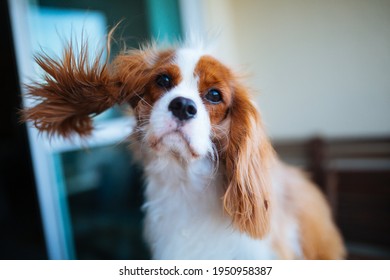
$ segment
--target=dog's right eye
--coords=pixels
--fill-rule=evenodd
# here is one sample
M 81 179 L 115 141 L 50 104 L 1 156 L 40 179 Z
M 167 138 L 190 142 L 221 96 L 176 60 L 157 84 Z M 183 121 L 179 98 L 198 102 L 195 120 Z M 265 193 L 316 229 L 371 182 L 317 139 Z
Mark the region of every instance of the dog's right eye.
M 158 76 L 156 80 L 156 84 L 160 87 L 166 89 L 170 89 L 172 86 L 172 80 L 170 76 L 166 74 L 162 74 Z

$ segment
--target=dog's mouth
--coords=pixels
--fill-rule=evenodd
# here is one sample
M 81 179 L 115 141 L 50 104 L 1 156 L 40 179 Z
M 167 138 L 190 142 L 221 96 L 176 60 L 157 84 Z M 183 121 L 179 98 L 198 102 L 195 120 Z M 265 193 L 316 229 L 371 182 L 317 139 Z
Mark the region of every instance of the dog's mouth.
M 152 149 L 159 151 L 164 150 L 169 152 L 176 157 L 184 158 L 189 156 L 193 158 L 197 158 L 200 156 L 198 152 L 195 151 L 188 136 L 179 129 L 167 132 L 162 135 L 158 137 L 152 137 L 149 142 Z

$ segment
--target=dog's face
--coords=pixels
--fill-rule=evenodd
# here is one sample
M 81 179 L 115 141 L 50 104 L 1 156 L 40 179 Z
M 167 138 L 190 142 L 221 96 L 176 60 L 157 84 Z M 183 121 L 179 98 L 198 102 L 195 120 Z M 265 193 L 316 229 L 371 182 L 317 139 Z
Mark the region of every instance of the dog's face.
M 231 217 L 237 228 L 255 237 L 262 237 L 269 229 L 269 214 L 270 204 L 268 190 L 267 165 L 270 161 L 272 149 L 264 133 L 260 117 L 246 89 L 238 80 L 231 70 L 212 56 L 201 50 L 189 48 L 182 48 L 159 51 L 154 48 L 132 51 L 118 55 L 111 64 L 100 64 L 98 59 L 88 66 L 87 52 L 75 55 L 71 47 L 65 51 L 62 61 L 56 61 L 48 57 L 38 57 L 37 61 L 46 73 L 45 82 L 28 86 L 28 94 L 40 102 L 33 107 L 24 110 L 24 119 L 33 121 L 38 129 L 51 135 L 57 134 L 68 138 L 73 132 L 85 136 L 93 130 L 91 117 L 117 104 L 128 103 L 133 108 L 137 121 L 134 136 L 137 143 L 150 154 L 159 157 L 188 162 L 207 157 L 212 161 L 218 158 L 226 183 L 223 199 L 224 209 Z M 192 168 L 188 163 L 185 168 Z
M 139 140 L 159 156 L 171 156 L 187 161 L 211 155 L 219 149 L 223 148 L 221 136 L 228 134 L 229 111 L 232 102 L 233 88 L 233 76 L 229 69 L 214 58 L 199 51 L 188 49 L 181 49 L 176 51 L 167 51 L 159 53 L 143 53 L 144 57 L 139 65 L 131 67 L 141 67 L 136 71 L 144 73 L 138 77 L 139 81 L 124 81 L 124 84 L 143 84 L 135 95 L 128 94 L 133 97 L 129 101 L 134 109 L 137 119 L 136 135 Z M 126 67 L 122 59 L 113 64 L 119 67 Z M 134 86 L 130 86 L 132 91 Z

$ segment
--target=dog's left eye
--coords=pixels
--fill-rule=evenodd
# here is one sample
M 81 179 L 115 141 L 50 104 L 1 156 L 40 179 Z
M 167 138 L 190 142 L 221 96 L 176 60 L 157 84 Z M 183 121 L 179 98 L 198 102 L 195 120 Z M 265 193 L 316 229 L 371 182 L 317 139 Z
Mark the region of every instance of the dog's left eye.
M 222 102 L 222 96 L 221 92 L 215 89 L 210 89 L 205 96 L 205 99 L 209 101 L 209 102 L 213 104 L 217 104 L 221 102 Z
M 172 80 L 170 76 L 166 74 L 162 74 L 157 77 L 156 82 L 159 87 L 166 89 L 170 89 L 172 86 Z

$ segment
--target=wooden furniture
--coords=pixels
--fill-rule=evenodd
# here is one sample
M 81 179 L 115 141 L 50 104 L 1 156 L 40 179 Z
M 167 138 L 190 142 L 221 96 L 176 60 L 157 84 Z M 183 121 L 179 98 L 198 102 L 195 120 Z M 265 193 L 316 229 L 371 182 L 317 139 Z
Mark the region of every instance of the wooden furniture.
M 335 220 L 341 230 L 347 245 L 349 259 L 390 259 L 390 138 L 330 139 L 316 137 L 311 139 L 299 141 L 275 141 L 274 146 L 280 157 L 287 162 L 301 167 L 308 171 L 312 178 L 320 187 L 326 196 L 331 206 Z

